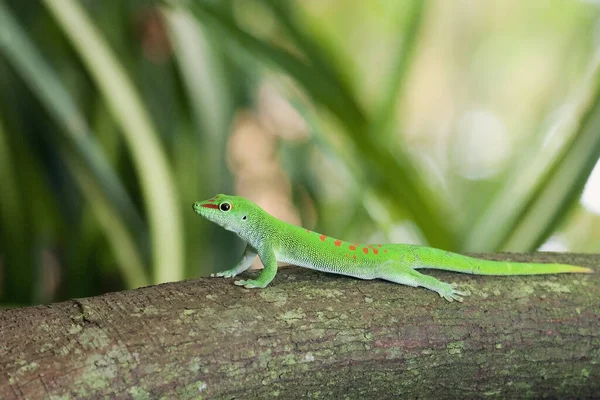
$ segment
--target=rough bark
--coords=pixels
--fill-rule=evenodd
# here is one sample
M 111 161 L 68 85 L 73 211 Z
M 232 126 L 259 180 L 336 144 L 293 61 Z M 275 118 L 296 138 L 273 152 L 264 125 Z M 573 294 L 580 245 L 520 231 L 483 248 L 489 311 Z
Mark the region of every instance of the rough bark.
M 446 302 L 432 292 L 379 281 L 362 281 L 293 267 L 281 269 L 271 286 L 262 290 L 248 290 L 234 286 L 229 279 L 203 279 L 173 283 L 47 305 L 0 311 L 0 399 L 75 398 L 293 398 L 360 399 L 484 397 L 495 398 L 535 397 L 580 398 L 600 396 L 600 274 L 515 277 L 483 277 L 433 271 L 426 272 L 469 288 L 473 294 L 463 304 Z M 600 256 L 564 254 L 505 255 L 489 255 L 485 258 L 565 262 L 597 268 Z

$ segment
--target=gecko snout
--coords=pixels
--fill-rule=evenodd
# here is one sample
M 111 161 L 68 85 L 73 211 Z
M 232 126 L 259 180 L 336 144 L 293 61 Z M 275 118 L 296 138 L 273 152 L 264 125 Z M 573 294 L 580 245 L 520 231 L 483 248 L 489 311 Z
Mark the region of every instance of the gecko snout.
M 193 209 L 196 213 L 200 214 L 201 202 L 197 201 L 193 203 Z

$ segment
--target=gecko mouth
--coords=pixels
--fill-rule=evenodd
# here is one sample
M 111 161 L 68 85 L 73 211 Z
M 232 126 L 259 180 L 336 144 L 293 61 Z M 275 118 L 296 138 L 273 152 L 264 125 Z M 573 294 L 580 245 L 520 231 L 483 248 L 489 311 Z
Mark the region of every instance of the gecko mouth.
M 204 215 L 203 208 L 216 209 L 218 210 L 218 205 L 209 203 L 195 202 L 193 205 L 193 209 L 196 213 L 200 215 Z

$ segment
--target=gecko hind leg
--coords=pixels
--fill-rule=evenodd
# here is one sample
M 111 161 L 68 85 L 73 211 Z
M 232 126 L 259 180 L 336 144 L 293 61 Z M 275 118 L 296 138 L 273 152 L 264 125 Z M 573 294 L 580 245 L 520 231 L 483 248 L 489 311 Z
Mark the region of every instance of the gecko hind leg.
M 439 280 L 431 276 L 422 274 L 412 268 L 400 267 L 396 264 L 389 265 L 389 263 L 381 269 L 378 278 L 413 287 L 417 287 L 420 286 L 436 292 L 442 297 L 450 302 L 455 301 L 462 302 L 463 300 L 462 296 L 468 296 L 471 294 L 467 291 L 461 291 L 457 290 L 456 285 L 447 283 Z

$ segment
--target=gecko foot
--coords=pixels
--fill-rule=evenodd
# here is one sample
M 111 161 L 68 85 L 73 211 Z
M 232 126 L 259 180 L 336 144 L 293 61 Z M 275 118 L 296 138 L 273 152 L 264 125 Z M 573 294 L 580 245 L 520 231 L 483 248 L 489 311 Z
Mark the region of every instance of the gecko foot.
M 453 283 L 447 285 L 442 289 L 438 291 L 439 295 L 447 300 L 447 301 L 452 302 L 454 301 L 463 302 L 463 296 L 470 296 L 470 291 L 461 291 L 457 290 L 457 285 Z
M 231 269 L 229 270 L 223 271 L 215 273 L 211 273 L 210 277 L 220 277 L 231 278 L 236 276 L 237 274 L 237 272 L 235 270 Z
M 266 287 L 266 285 L 259 281 L 255 280 L 239 280 L 234 282 L 234 284 L 239 286 L 243 286 L 246 288 L 262 288 Z

